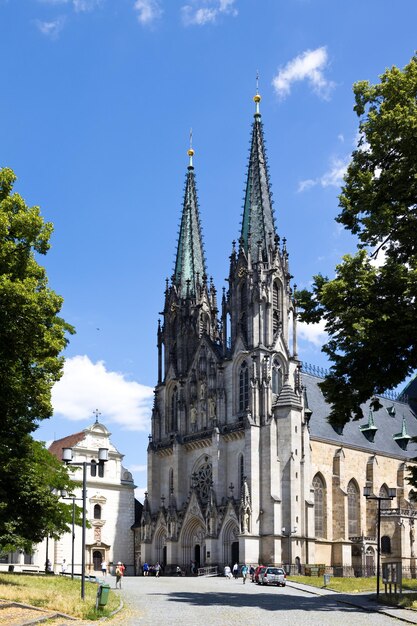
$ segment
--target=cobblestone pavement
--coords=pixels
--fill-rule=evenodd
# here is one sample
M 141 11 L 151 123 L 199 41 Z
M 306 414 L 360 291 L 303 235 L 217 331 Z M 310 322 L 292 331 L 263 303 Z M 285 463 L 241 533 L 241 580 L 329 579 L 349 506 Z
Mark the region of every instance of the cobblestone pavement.
M 162 623 L 166 626 L 176 625 L 187 626 L 205 625 L 214 626 L 230 625 L 234 623 L 291 625 L 326 626 L 346 622 L 351 626 L 387 626 L 398 622 L 404 614 L 412 614 L 412 623 L 417 623 L 413 612 L 401 610 L 394 616 L 374 611 L 377 607 L 368 596 L 348 596 L 323 590 L 319 595 L 299 586 L 288 585 L 284 588 L 258 586 L 252 583 L 242 584 L 242 578 L 237 581 L 223 578 L 204 578 L 138 577 L 123 579 L 124 588 L 121 593 L 131 612 L 131 616 L 125 619 L 124 626 L 145 626 Z M 363 608 L 352 603 L 362 603 Z

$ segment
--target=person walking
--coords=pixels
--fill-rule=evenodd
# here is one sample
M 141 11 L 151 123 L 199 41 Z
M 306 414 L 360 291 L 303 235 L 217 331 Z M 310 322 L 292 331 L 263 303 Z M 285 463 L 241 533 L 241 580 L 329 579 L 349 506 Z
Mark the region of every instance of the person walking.
M 236 581 L 238 578 L 239 570 L 239 566 L 237 562 L 233 565 L 233 575 Z
M 154 568 L 156 573 L 156 577 L 159 577 L 161 568 L 161 565 L 157 562 Z
M 124 573 L 125 568 L 122 562 L 118 561 L 116 569 L 115 571 L 116 577 L 116 589 L 119 587 L 121 590 L 121 583 Z
M 149 566 L 147 562 L 146 561 L 143 565 L 143 576 L 148 576 L 149 574 Z
M 233 578 L 232 577 L 232 573 L 229 565 L 226 565 L 224 568 L 224 576 L 229 579 Z
M 245 563 L 242 567 L 241 571 L 243 579 L 243 584 L 245 584 L 247 575 L 248 573 L 248 568 L 246 564 Z
M 106 577 L 107 571 L 107 562 L 103 559 L 102 563 L 101 564 L 101 569 L 103 577 Z
M 65 559 L 63 559 L 61 567 L 61 575 L 65 575 L 67 571 L 67 564 Z

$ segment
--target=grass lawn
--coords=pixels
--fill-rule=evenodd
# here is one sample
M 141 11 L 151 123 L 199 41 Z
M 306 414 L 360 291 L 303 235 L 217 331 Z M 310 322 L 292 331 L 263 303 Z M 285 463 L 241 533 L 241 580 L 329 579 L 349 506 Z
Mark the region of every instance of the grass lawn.
M 330 581 L 326 588 L 339 592 L 346 593 L 376 592 L 377 582 L 376 577 L 362 578 L 349 578 L 335 577 L 331 576 Z M 403 595 L 396 599 L 395 596 L 384 595 L 385 587 L 381 578 L 380 583 L 380 598 L 382 602 L 409 608 L 417 609 L 417 597 L 415 592 L 417 591 L 417 580 L 404 578 L 402 582 Z M 323 577 L 311 576 L 290 576 L 287 580 L 322 588 L 324 588 Z M 408 591 L 413 593 L 405 593 Z
M 108 604 L 96 613 L 95 608 L 97 589 L 97 584 L 88 582 L 85 583 L 85 600 L 81 601 L 80 594 L 81 581 L 60 576 L 40 576 L 16 574 L 0 574 L 0 598 L 21 603 L 28 604 L 41 608 L 55 610 L 78 618 L 94 620 L 102 616 L 107 616 L 119 606 L 119 598 L 114 592 L 110 590 Z

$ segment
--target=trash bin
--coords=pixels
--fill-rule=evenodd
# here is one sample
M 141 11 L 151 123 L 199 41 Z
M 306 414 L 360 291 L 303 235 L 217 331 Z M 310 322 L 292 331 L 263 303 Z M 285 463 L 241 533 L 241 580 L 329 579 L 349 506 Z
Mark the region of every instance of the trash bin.
M 97 595 L 97 606 L 102 607 L 106 605 L 108 601 L 110 586 L 109 584 L 100 584 L 98 588 Z
M 324 586 L 327 586 L 330 582 L 330 574 L 324 574 Z
M 8 568 L 8 572 L 10 573 L 14 572 L 14 565 L 9 565 Z

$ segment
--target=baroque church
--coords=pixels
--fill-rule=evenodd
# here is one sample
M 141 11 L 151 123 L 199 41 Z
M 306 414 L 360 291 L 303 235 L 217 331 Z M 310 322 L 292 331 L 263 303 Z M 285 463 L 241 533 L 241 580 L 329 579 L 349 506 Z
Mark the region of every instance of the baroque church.
M 327 421 L 329 411 L 318 385 L 324 372 L 301 363 L 297 351 L 297 313 L 292 286 L 286 242 L 276 230 L 260 109 L 260 95 L 254 97 L 255 106 L 240 239 L 232 248 L 227 289 L 219 299 L 213 281 L 209 280 L 203 246 L 192 149 L 188 150 L 189 160 L 173 278 L 166 282 L 163 321 L 157 325 L 158 371 L 148 449 L 148 486 L 140 525 L 136 530 L 136 566 L 144 562 L 203 567 L 231 565 L 235 562 L 285 564 L 300 571 L 308 564 L 321 564 L 345 575 L 366 567 L 371 571 L 377 560 L 377 507 L 381 506 L 382 560 L 402 561 L 404 568 L 415 569 L 414 524 L 417 516 L 407 480 L 407 465 L 417 453 L 411 438 L 417 436 L 417 420 L 406 399 L 382 397 L 378 412 L 363 406 L 365 418 L 336 431 Z M 365 499 L 363 488 L 384 500 Z

